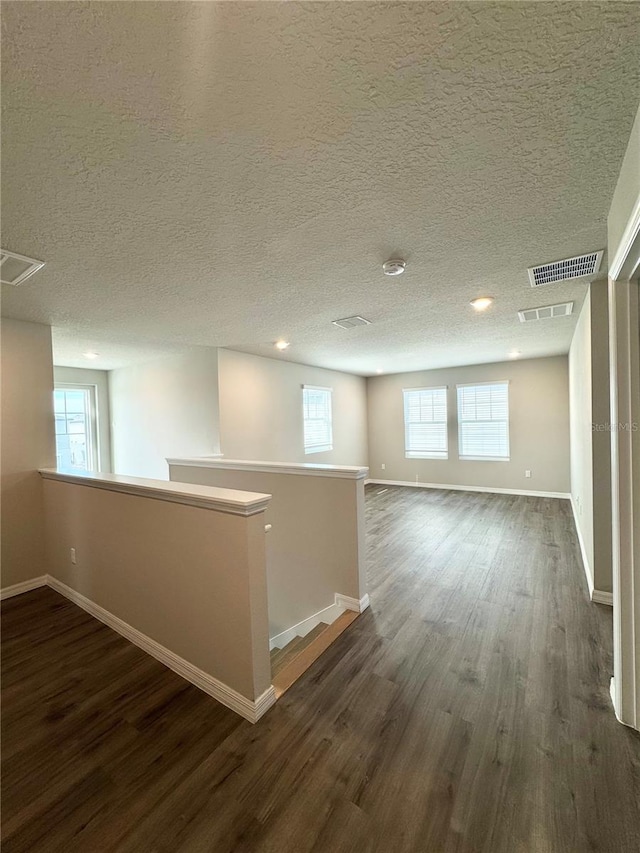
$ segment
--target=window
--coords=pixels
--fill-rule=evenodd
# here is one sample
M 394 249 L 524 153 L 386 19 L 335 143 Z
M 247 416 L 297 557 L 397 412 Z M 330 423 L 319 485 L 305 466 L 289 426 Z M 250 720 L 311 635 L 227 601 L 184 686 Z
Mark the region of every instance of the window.
M 95 387 L 79 385 L 60 385 L 55 387 L 54 398 L 57 468 L 66 472 L 99 470 L 96 425 Z
M 332 389 L 304 385 L 303 391 L 304 450 L 306 454 L 332 450 L 332 407 L 331 403 Z
M 425 458 L 448 459 L 447 418 L 447 387 L 430 388 L 404 389 L 405 453 L 406 458 Z
M 459 459 L 509 461 L 509 414 L 508 381 L 500 382 L 457 386 L 459 434 Z

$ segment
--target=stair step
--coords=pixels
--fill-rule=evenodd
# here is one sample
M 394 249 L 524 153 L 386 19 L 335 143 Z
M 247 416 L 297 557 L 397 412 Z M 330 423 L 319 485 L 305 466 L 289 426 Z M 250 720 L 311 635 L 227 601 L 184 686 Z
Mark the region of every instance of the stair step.
M 279 649 L 272 650 L 271 657 L 272 666 L 277 664 L 284 657 L 289 654 L 302 644 L 304 637 L 297 636 L 285 646 Z
M 295 638 L 283 648 L 278 650 L 274 649 L 271 653 L 271 666 L 272 678 L 300 654 L 312 642 L 329 627 L 327 623 L 321 622 L 303 637 L 299 636 Z
M 278 672 L 272 672 L 272 683 L 278 699 L 322 654 L 341 633 L 358 617 L 357 613 L 348 610 L 330 625 L 324 625 L 312 640 L 306 644 L 304 648 L 299 648 L 295 655 L 278 668 Z

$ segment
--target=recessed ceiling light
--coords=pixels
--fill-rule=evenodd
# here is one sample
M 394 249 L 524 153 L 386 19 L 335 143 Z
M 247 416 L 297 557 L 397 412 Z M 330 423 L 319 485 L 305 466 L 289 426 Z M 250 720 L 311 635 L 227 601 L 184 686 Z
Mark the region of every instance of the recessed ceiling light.
M 285 350 L 290 346 L 290 342 L 282 340 L 280 340 L 275 343 L 275 348 L 281 351 Z
M 377 369 L 376 372 L 378 374 L 382 374 L 383 372 L 383 370 L 381 369 Z
M 520 357 L 521 353 L 522 352 L 514 350 L 509 353 L 509 358 L 514 359 Z
M 494 297 L 480 297 L 473 299 L 470 303 L 476 311 L 483 311 L 490 307 L 494 300 Z
M 397 258 L 392 258 L 383 263 L 382 267 L 385 275 L 394 276 L 401 275 L 406 270 L 406 263 L 404 260 Z
M 84 357 L 90 360 L 93 360 L 99 357 L 99 353 L 98 353 L 94 351 L 88 351 L 84 353 L 83 354 Z

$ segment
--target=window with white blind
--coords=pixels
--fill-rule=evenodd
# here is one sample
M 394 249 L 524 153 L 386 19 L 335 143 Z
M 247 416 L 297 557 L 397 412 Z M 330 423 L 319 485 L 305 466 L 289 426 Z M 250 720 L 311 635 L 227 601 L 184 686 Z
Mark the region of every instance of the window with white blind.
M 507 381 L 457 386 L 459 443 L 459 458 L 465 460 L 508 461 L 510 453 L 509 446 L 509 389 Z
M 332 389 L 305 385 L 303 389 L 304 448 L 305 454 L 332 450 Z
M 447 420 L 447 388 L 443 387 L 427 388 L 403 389 L 404 401 L 405 445 L 405 458 L 425 458 L 448 459 Z

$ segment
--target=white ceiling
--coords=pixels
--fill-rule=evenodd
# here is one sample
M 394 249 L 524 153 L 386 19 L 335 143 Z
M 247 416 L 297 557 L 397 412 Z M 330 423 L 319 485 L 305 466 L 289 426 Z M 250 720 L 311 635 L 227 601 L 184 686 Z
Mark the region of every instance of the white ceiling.
M 3 315 L 52 324 L 57 363 L 109 368 L 190 345 L 222 346 L 365 374 L 501 360 L 514 348 L 527 357 L 567 352 L 576 317 L 522 326 L 516 310 L 584 297 L 585 283 L 530 289 L 527 266 L 605 247 L 609 204 L 640 96 L 640 5 L 624 3 L 239 3 L 3 2 L 3 248 L 47 261 L 45 268 L 18 289 L 2 285 Z M 380 263 L 396 253 L 408 260 L 407 273 L 396 279 L 383 276 Z M 374 325 L 343 332 L 331 320 L 360 313 Z M 495 295 L 494 308 L 478 317 L 467 304 L 472 297 Z M 276 355 L 272 343 L 282 336 L 293 343 L 285 355 Z M 102 355 L 88 364 L 80 354 L 90 348 Z

